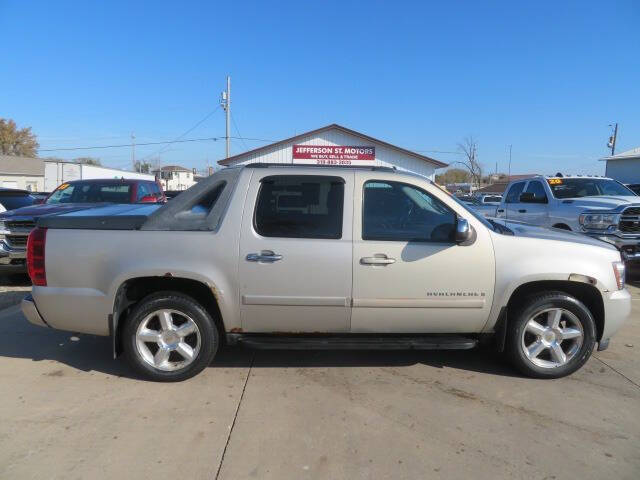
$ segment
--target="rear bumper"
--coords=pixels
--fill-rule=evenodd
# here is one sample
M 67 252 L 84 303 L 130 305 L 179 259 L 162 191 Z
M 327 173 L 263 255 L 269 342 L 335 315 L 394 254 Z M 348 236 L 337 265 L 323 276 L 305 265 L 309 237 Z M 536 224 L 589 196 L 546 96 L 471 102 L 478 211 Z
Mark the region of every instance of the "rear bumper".
M 32 286 L 33 302 L 37 302 L 37 310 L 44 323 L 54 329 L 105 336 L 110 334 L 108 319 L 109 315 L 113 313 L 113 300 L 109 300 L 103 293 L 95 289 L 83 288 L 67 288 Z
M 29 322 L 35 325 L 46 327 L 48 326 L 39 313 L 32 296 L 30 294 L 22 300 L 21 305 L 21 309 L 23 313 Z
M 628 290 L 625 289 L 607 293 L 603 295 L 604 311 L 605 315 L 604 326 L 602 337 L 602 341 L 606 341 L 613 335 L 614 335 L 630 316 L 631 308 L 631 296 Z

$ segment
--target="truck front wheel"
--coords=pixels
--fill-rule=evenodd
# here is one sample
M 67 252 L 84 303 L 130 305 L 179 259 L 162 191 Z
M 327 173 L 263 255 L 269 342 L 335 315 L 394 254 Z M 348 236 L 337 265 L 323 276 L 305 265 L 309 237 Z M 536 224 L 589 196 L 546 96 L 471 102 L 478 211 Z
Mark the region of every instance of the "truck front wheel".
M 513 316 L 509 315 L 507 337 L 507 351 L 514 366 L 527 376 L 538 378 L 558 378 L 571 374 L 584 365 L 592 353 L 596 340 L 595 322 L 590 312 L 584 304 L 570 295 L 562 292 L 544 292 L 526 298 L 515 311 Z
M 129 363 L 138 374 L 155 381 L 179 381 L 187 379 L 197 374 L 209 365 L 216 353 L 219 345 L 219 334 L 213 320 L 204 308 L 190 297 L 176 292 L 161 292 L 150 295 L 139 302 L 129 316 L 123 332 L 124 353 Z

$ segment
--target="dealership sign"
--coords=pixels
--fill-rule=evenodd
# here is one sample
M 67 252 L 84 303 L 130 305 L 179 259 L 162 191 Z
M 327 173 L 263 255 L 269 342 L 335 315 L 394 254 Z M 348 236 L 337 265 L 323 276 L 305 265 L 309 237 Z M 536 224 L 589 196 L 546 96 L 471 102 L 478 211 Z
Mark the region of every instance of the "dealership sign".
M 367 164 L 372 164 L 375 160 L 375 147 L 369 146 L 331 146 L 309 145 L 293 145 L 292 156 L 295 163 L 330 165 L 349 165 L 354 164 L 358 165 Z

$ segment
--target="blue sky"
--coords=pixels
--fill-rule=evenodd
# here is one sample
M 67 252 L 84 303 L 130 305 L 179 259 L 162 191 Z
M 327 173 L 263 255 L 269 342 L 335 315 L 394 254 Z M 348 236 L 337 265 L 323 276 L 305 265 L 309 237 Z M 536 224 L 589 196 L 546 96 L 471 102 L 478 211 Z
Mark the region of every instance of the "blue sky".
M 43 149 L 128 143 L 132 130 L 140 143 L 175 139 L 216 108 L 228 73 L 232 76 L 232 112 L 241 136 L 277 140 L 334 122 L 447 162 L 459 157 L 451 153 L 465 136 L 473 135 L 479 144 L 479 158 L 487 170 L 507 171 L 508 145 L 513 144 L 512 173 L 604 173 L 604 164 L 596 160 L 607 153 L 605 146 L 611 121 L 620 123 L 618 151 L 640 146 L 640 5 L 639 1 L 433 2 L 214 2 L 210 1 L 150 2 L 67 2 L 0 0 L 0 24 L 4 50 L 0 64 L 0 117 L 13 118 L 21 126 L 32 126 Z M 137 158 L 152 157 L 161 149 L 161 163 L 201 167 L 224 157 L 224 141 L 137 147 Z M 130 164 L 130 148 L 54 153 L 63 158 L 85 155 L 99 156 L 105 164 L 126 169 Z M 184 138 L 224 136 L 224 114 L 220 109 Z M 265 143 L 233 140 L 233 154 Z

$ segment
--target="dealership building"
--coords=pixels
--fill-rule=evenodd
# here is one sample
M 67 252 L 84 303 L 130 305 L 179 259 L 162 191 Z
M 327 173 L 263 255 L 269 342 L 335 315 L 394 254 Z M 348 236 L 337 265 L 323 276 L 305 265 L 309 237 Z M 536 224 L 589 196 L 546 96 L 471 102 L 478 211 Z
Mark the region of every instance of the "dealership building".
M 434 180 L 436 169 L 447 167 L 447 164 L 434 159 L 338 125 L 334 124 L 304 133 L 221 160 L 217 163 L 224 166 L 234 166 L 258 163 L 336 165 L 366 166 L 367 165 L 393 167 L 399 170 L 412 172 Z

